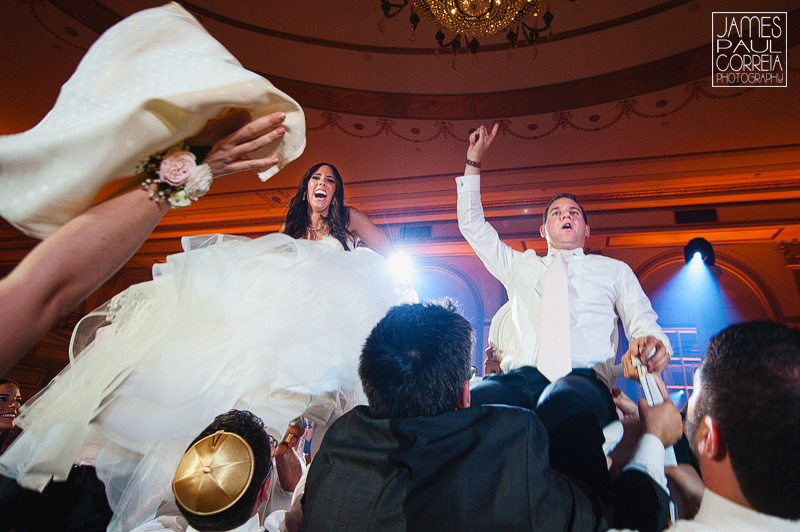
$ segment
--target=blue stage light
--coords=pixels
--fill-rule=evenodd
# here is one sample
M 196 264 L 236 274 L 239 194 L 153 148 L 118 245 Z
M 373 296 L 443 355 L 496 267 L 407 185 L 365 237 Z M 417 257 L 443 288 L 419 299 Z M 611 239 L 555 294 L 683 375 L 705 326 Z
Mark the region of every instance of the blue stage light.
M 706 239 L 697 237 L 690 240 L 684 248 L 684 257 L 687 264 L 699 256 L 702 261 L 707 266 L 714 266 L 715 262 L 715 254 L 712 246 Z

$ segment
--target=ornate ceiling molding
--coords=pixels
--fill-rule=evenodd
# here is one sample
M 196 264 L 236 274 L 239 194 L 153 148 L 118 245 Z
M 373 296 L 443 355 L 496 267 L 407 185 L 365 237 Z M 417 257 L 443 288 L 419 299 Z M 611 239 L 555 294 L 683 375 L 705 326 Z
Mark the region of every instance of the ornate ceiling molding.
M 636 99 L 627 99 L 617 102 L 615 106 L 617 114 L 598 126 L 590 127 L 580 124 L 573 120 L 573 114 L 569 111 L 560 111 L 553 114 L 551 118 L 552 126 L 544 132 L 530 135 L 513 131 L 514 122 L 509 119 L 499 120 L 501 135 L 506 134 L 521 140 L 538 140 L 549 136 L 563 129 L 572 129 L 584 132 L 597 132 L 610 128 L 626 118 L 662 119 L 682 110 L 693 102 L 705 99 L 721 100 L 735 98 L 750 92 L 750 87 L 733 92 L 729 91 L 714 93 L 708 91 L 710 85 L 706 79 L 687 84 L 684 88 L 687 95 L 685 100 L 671 109 L 660 113 L 646 112 Z M 450 138 L 461 143 L 468 142 L 467 138 L 455 134 L 453 122 L 443 120 L 434 121 L 434 133 L 424 138 L 411 137 L 397 129 L 394 121 L 386 118 L 377 119 L 374 130 L 366 133 L 356 129 L 350 130 L 342 125 L 341 118 L 338 114 L 326 111 L 322 113 L 323 122 L 318 125 L 306 124 L 309 132 L 333 129 L 357 139 L 368 139 L 384 135 L 391 136 L 410 143 L 426 143 L 443 138 Z M 593 115 L 590 120 L 596 119 Z
M 47 0 L 54 6 L 75 20 L 98 34 L 101 34 L 110 27 L 124 18 L 119 14 L 110 9 L 98 0 Z
M 599 105 L 622 100 L 632 100 L 636 97 L 707 78 L 711 75 L 711 44 L 654 62 L 615 72 L 563 83 L 511 91 L 476 94 L 408 94 L 365 91 L 320 85 L 266 75 L 278 88 L 293 96 L 301 106 L 334 113 L 401 119 L 444 120 L 482 120 L 546 114 Z M 789 46 L 800 43 L 799 31 Z M 800 26 L 800 10 L 792 17 Z M 723 98 L 728 96 L 714 96 L 706 91 L 705 97 Z M 796 73 L 798 69 L 788 69 Z
M 428 48 L 365 45 L 295 34 L 267 28 L 229 17 L 187 1 L 181 0 L 182 6 L 198 16 L 246 31 L 279 39 L 331 48 L 356 51 L 362 53 L 381 53 L 397 55 L 438 55 L 443 53 L 440 47 L 432 46 Z M 122 16 L 107 7 L 99 0 L 47 0 L 53 5 L 77 21 L 99 34 L 121 20 Z M 583 36 L 621 26 L 671 10 L 697 0 L 668 0 L 658 5 L 623 16 L 588 26 L 552 34 L 537 41 L 537 46 L 551 42 Z M 509 43 L 480 46 L 480 53 L 514 49 Z M 524 47 L 521 43 L 515 47 Z
M 683 53 L 626 69 L 572 81 L 518 90 L 478 94 L 410 94 L 366 91 L 330 86 L 278 77 L 264 72 L 258 72 L 270 80 L 280 89 L 290 94 L 304 107 L 335 113 L 402 119 L 443 120 L 481 120 L 535 115 L 553 113 L 629 99 L 706 78 L 711 74 L 713 47 L 709 44 Z M 55 6 L 85 26 L 100 34 L 122 17 L 96 0 L 48 0 Z M 800 9 L 788 14 L 788 25 L 792 27 L 800 26 Z M 788 47 L 800 44 L 800 31 L 788 35 Z M 210 17 L 214 14 L 191 4 L 186 4 L 192 11 Z M 623 17 L 619 22 L 631 22 Z M 227 19 L 220 22 L 235 24 Z
M 711 44 L 671 57 L 619 71 L 567 82 L 518 90 L 477 94 L 408 94 L 365 91 L 320 85 L 266 75 L 277 87 L 291 95 L 304 107 L 339 113 L 401 119 L 446 120 L 475 120 L 538 115 L 603 104 L 655 92 L 708 77 L 711 73 Z
M 790 269 L 796 269 L 800 270 L 800 240 L 796 239 L 789 241 L 783 241 L 779 242 L 779 248 L 787 264 Z

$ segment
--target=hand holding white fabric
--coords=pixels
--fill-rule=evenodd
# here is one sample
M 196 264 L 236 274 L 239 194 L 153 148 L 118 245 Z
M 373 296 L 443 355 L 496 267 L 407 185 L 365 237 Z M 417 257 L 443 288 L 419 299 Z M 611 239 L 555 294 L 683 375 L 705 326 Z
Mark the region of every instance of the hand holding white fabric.
M 198 134 L 208 122 L 228 108 L 245 108 L 257 119 L 274 112 L 286 113 L 282 126 L 286 132 L 280 142 L 257 145 L 254 158 L 260 160 L 274 156 L 280 160 L 265 169 L 261 162 L 259 177 L 264 181 L 301 154 L 305 147 L 305 118 L 299 105 L 261 76 L 247 70 L 186 11 L 175 2 L 162 7 L 145 10 L 128 17 L 106 31 L 91 47 L 72 76 L 63 87 L 54 107 L 36 127 L 26 132 L 0 138 L 0 159 L 4 162 L 0 179 L 0 215 L 31 237 L 44 238 L 90 207 L 98 193 L 107 183 L 119 178 L 134 175 L 136 166 L 151 155 Z

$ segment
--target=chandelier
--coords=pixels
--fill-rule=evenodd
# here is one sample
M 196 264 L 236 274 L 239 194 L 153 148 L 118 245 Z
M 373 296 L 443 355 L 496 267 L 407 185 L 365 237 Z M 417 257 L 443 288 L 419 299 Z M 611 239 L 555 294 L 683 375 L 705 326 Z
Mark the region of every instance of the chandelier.
M 381 0 L 381 8 L 386 18 L 394 18 L 409 4 L 411 4 L 411 15 L 409 19 L 413 33 L 421 20 L 419 14 L 423 15 L 439 27 L 435 37 L 440 47 L 448 47 L 456 53 L 462 48 L 462 35 L 468 50 L 475 55 L 479 46 L 478 37 L 487 37 L 505 31 L 508 42 L 513 46 L 521 43 L 534 44 L 539 37 L 540 33 L 549 29 L 554 16 L 548 10 L 542 17 L 544 25 L 540 27 L 530 26 L 524 21 L 529 18 L 538 16 L 544 0 L 394 0 Z M 445 42 L 444 28 L 457 34 L 451 41 Z

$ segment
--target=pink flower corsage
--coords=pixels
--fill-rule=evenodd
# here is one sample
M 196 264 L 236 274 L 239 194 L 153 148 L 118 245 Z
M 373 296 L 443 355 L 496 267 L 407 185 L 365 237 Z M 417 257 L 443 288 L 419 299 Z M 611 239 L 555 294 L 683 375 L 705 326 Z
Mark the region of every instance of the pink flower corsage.
M 159 174 L 162 180 L 171 185 L 176 187 L 185 185 L 191 180 L 195 173 L 197 168 L 195 155 L 188 151 L 183 151 L 176 148 L 169 149 L 159 165 Z
M 210 187 L 213 177 L 210 167 L 206 164 L 196 165 L 196 155 L 190 151 L 190 147 L 181 143 L 164 151 L 153 155 L 140 165 L 139 169 L 149 175 L 142 183 L 142 187 L 149 190 L 151 199 L 168 201 L 172 208 L 180 208 L 189 205 L 207 193 Z

